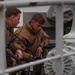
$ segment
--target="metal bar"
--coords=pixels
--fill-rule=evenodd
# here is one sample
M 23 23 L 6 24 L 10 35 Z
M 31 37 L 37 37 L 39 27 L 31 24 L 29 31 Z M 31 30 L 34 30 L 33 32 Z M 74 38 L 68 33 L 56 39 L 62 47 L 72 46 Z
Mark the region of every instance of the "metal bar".
M 0 11 L 0 70 L 2 73 L 2 75 L 4 75 L 6 73 L 4 72 L 6 67 L 6 62 L 5 64 L 6 60 L 6 58 L 5 54 L 6 56 L 5 51 L 5 28 L 4 15 L 4 6 Z
M 66 46 L 64 47 L 69 48 L 75 51 L 75 48 L 71 46 Z
M 74 55 L 75 55 L 75 52 L 71 52 L 73 53 L 64 54 L 63 57 Z
M 51 5 L 56 4 L 62 4 L 60 3 L 69 4 L 75 4 L 75 1 L 73 0 L 49 0 L 45 1 L 39 0 L 35 1 L 37 0 L 30 1 L 32 2 L 28 1 L 23 0 L 19 1 L 3 1 L 5 2 L 0 1 L 0 4 L 2 4 L 6 7 L 26 7 L 33 6 L 29 3 L 35 3 L 34 7 L 35 6 L 41 6 L 50 5 L 53 4 Z
M 63 57 L 62 59 L 63 53 L 63 4 L 59 4 L 61 5 L 56 5 L 56 54 L 60 54 L 61 55 L 61 59 L 57 60 L 59 59 L 55 60 L 55 67 L 56 75 L 63 75 L 63 70 L 62 69 L 63 65 L 62 61 L 63 63 Z M 58 67 L 58 68 L 57 69 L 57 67 Z
M 43 59 L 41 59 L 41 60 L 28 63 L 24 64 L 11 68 L 5 70 L 6 73 L 15 71 L 23 69 L 27 67 L 33 66 L 44 62 L 57 59 L 61 58 L 61 55 L 55 55 L 57 56 L 50 57 Z M 72 53 L 64 54 L 63 57 L 74 55 L 75 55 L 75 52 Z M 0 73 L 1 75 L 1 71 Z
M 52 57 L 44 59 L 43 59 L 36 61 L 28 63 L 21 65 L 11 68 L 5 70 L 5 72 L 10 72 L 20 70 L 25 68 L 28 67 L 36 65 L 47 61 L 52 60 L 59 58 L 60 58 L 60 55 L 59 55 Z

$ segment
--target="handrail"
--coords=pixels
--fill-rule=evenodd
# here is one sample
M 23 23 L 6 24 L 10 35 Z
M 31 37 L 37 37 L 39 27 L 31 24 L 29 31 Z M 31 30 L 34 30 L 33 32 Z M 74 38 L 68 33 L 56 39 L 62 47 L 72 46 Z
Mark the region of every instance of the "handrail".
M 33 66 L 37 64 L 38 64 L 51 60 L 53 60 L 61 58 L 61 55 L 58 54 L 58 55 L 51 57 L 47 57 L 49 58 L 42 59 L 38 61 L 39 60 L 32 62 L 31 62 L 17 66 L 11 68 L 5 69 L 5 71 L 6 73 L 15 71 L 23 69 L 27 67 Z M 63 57 L 74 55 L 75 55 L 75 52 L 72 53 L 64 54 Z M 1 71 L 0 74 L 2 73 Z
M 20 0 L 22 1 L 0 1 L 0 5 L 4 5 L 6 7 L 25 7 L 34 6 L 30 4 L 33 3 L 35 3 L 34 7 L 35 6 L 42 6 L 49 5 L 53 4 L 51 5 L 56 4 L 63 4 L 61 3 L 66 4 L 73 4 L 71 5 L 75 4 L 75 1 L 73 0 L 46 0 L 48 1 L 42 0 L 44 1 L 39 0 L 35 1 L 37 0 L 33 1 L 29 2 L 31 1 Z

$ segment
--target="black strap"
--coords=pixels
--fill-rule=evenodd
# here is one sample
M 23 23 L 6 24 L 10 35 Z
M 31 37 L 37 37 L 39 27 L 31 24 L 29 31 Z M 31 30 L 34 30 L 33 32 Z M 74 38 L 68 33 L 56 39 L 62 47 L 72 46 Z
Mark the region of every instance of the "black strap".
M 10 31 L 10 33 L 11 33 L 15 36 L 12 38 L 15 38 L 11 43 L 17 38 L 25 45 L 24 41 L 22 40 L 18 37 L 23 28 L 22 26 L 22 29 L 20 31 L 17 35 L 12 32 L 11 32 L 9 28 L 6 27 L 8 31 Z M 27 39 L 26 41 L 28 42 Z M 7 41 L 8 41 L 8 40 L 7 39 Z
M 17 57 L 12 53 L 7 50 L 6 51 L 7 55 L 8 54 L 16 60 L 18 64 L 21 64 L 21 62 L 19 58 Z

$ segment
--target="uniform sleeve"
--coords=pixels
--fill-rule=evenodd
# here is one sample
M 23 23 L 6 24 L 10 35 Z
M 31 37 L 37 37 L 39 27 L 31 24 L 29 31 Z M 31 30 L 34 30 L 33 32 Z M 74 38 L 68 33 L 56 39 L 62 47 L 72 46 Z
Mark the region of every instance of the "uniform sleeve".
M 43 47 L 48 45 L 49 43 L 49 39 L 50 39 L 48 35 L 42 30 L 42 35 L 43 33 L 40 46 Z
M 23 43 L 21 38 L 21 41 L 20 39 L 16 39 L 13 43 L 13 45 L 16 49 L 17 51 L 17 49 L 24 50 L 26 49 L 26 47 Z
M 13 41 L 13 46 L 17 49 L 15 50 L 19 49 L 24 50 L 26 49 L 27 41 L 23 36 L 22 31 L 23 33 L 23 27 L 21 27 L 17 29 L 14 33 L 16 38 L 14 42 Z
M 31 61 L 32 59 L 31 58 L 31 54 L 30 54 L 26 52 L 25 53 L 27 42 L 27 40 L 26 40 L 22 38 L 21 37 L 21 41 L 20 39 L 16 39 L 13 44 L 15 49 L 17 50 L 20 49 L 21 50 L 23 54 L 23 58 L 21 58 L 25 61 Z

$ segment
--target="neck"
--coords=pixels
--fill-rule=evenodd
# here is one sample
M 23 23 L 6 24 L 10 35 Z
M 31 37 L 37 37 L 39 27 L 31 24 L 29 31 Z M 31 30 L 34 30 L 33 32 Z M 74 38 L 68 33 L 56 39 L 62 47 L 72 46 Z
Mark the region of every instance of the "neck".
M 9 27 L 11 27 L 11 23 L 10 20 L 6 19 L 6 22 Z

